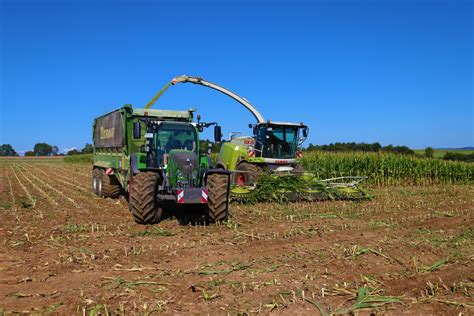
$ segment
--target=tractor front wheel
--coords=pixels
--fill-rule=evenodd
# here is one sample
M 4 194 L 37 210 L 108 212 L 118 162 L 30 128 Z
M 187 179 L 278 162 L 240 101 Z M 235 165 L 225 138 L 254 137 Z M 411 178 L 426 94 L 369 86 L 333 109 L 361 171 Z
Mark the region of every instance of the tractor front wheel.
M 208 217 L 211 222 L 218 222 L 223 221 L 227 219 L 229 215 L 228 210 L 228 183 L 229 179 L 228 175 L 224 174 L 210 174 L 207 178 L 207 182 L 206 186 L 208 191 Z
M 244 186 L 253 185 L 260 174 L 262 170 L 258 165 L 247 162 L 244 161 L 239 164 L 236 169 L 236 173 L 234 175 L 234 184 L 238 186 Z M 243 172 L 238 172 L 241 171 Z
M 133 179 L 133 187 L 131 187 L 130 205 L 132 214 L 136 222 L 140 224 L 153 224 L 158 222 L 162 219 L 163 212 L 162 208 L 158 207 L 156 197 L 156 192 L 158 185 L 158 174 L 154 172 L 139 172 Z

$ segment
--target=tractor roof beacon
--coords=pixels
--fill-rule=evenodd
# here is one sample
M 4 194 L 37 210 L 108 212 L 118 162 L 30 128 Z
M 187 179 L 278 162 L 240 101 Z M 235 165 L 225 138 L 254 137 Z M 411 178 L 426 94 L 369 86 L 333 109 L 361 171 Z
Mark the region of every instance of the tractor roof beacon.
M 130 210 L 137 223 L 152 224 L 161 220 L 165 209 L 179 205 L 187 213 L 194 213 L 198 210 L 204 210 L 208 220 L 212 222 L 225 220 L 228 215 L 230 172 L 215 169 L 208 154 L 199 147 L 199 133 L 214 124 L 215 141 L 221 141 L 221 128 L 215 123 L 194 122 L 193 117 L 194 109 L 183 111 L 160 110 L 147 108 L 135 109 L 130 105 L 126 105 L 121 108 L 96 118 L 93 124 L 94 159 L 92 189 L 99 196 L 114 198 L 121 193 L 128 193 Z

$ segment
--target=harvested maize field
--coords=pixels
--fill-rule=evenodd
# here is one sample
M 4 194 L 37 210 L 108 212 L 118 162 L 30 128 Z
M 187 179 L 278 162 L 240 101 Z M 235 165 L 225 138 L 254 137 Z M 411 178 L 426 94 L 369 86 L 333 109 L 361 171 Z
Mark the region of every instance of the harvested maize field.
M 0 210 L 2 217 L 0 228 L 0 313 L 115 314 L 195 313 L 240 314 L 268 313 L 297 314 L 348 314 L 366 310 L 384 313 L 472 314 L 474 310 L 474 186 L 449 184 L 373 186 L 368 188 L 375 199 L 366 201 L 331 201 L 310 203 L 231 205 L 231 220 L 224 223 L 208 226 L 194 225 L 182 226 L 172 217 L 154 226 L 142 226 L 134 223 L 125 199 L 102 199 L 91 193 L 91 166 L 87 164 L 66 164 L 60 159 L 18 159 L 0 159 Z

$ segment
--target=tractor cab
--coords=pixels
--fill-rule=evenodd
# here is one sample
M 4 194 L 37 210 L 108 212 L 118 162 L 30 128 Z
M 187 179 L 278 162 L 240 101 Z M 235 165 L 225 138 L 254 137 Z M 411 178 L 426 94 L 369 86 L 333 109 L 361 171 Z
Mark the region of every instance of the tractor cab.
M 307 136 L 309 128 L 302 123 L 298 124 L 292 123 L 272 122 L 268 121 L 265 123 L 261 123 L 254 125 L 250 125 L 253 129 L 255 141 L 255 149 L 259 155 L 266 158 L 281 159 L 294 159 L 299 153 L 298 149 Z
M 158 131 L 156 135 L 156 146 L 157 150 L 162 154 L 168 153 L 174 149 L 180 149 L 189 151 L 197 153 L 197 135 L 195 127 L 191 124 L 174 122 L 165 122 L 160 124 Z

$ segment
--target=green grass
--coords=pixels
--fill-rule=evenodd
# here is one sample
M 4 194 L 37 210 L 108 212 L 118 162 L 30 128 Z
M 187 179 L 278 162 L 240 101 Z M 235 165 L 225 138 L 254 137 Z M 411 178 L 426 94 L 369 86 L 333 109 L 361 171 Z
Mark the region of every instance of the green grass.
M 66 156 L 64 157 L 63 161 L 69 163 L 93 163 L 93 155 L 91 154 L 80 154 L 82 155 L 78 155 Z
M 150 226 L 150 228 L 142 231 L 136 231 L 131 234 L 135 237 L 140 237 L 151 236 L 153 237 L 172 236 L 176 235 L 173 232 L 166 230 L 158 226 Z

